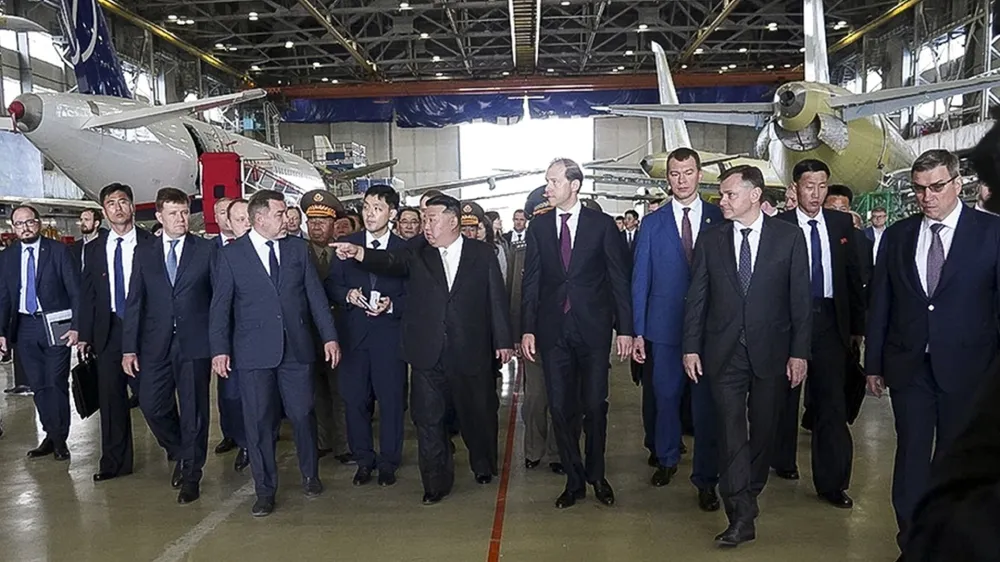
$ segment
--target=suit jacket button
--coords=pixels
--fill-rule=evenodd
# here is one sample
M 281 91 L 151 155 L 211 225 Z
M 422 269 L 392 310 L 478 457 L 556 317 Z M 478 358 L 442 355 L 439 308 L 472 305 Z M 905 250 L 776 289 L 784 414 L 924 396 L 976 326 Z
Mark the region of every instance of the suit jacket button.
M 935 309 L 934 305 L 932 304 L 928 306 L 928 310 L 930 311 L 934 311 Z

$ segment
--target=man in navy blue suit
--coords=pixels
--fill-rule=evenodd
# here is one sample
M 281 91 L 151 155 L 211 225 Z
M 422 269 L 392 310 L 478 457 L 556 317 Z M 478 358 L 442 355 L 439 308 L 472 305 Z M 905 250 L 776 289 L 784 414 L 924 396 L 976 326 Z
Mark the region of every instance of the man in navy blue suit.
M 200 497 L 200 481 L 208 449 L 209 401 L 211 362 L 208 341 L 209 310 L 212 292 L 212 275 L 217 249 L 214 242 L 188 234 L 189 200 L 184 192 L 170 187 L 159 190 L 155 201 L 157 220 L 164 226 L 159 244 L 148 244 L 135 251 L 123 330 L 122 367 L 127 376 L 142 376 L 139 399 L 141 409 L 152 432 L 169 457 L 177 462 L 172 485 L 180 488 L 177 503 L 188 504 Z
M 927 488 L 932 460 L 942 458 L 970 418 L 973 403 L 997 356 L 1000 328 L 997 313 L 1000 297 L 1000 218 L 967 207 L 958 199 L 962 188 L 958 157 L 945 150 L 929 150 L 916 159 L 911 169 L 912 185 L 922 214 L 899 221 L 886 230 L 878 255 L 871 289 L 866 346 L 866 367 L 869 389 L 880 397 L 885 386 L 890 387 L 897 439 L 892 495 L 899 531 L 897 542 L 905 547 L 909 525 L 917 502 Z
M 371 480 L 372 472 L 377 466 L 379 484 L 386 487 L 395 483 L 395 472 L 401 461 L 403 441 L 406 367 L 400 356 L 400 322 L 405 306 L 406 288 L 404 279 L 366 272 L 354 260 L 333 266 L 325 284 L 331 301 L 348 304 L 343 325 L 345 346 L 339 387 L 345 404 L 349 446 L 358 466 L 353 482 L 361 486 Z M 364 231 L 345 237 L 342 241 L 373 249 L 402 250 L 408 243 L 390 232 L 389 224 L 395 217 L 399 203 L 399 194 L 390 186 L 373 186 L 366 191 L 363 206 Z M 373 448 L 372 415 L 369 405 L 373 394 L 379 408 L 379 453 L 377 459 Z
M 9 342 L 16 346 L 16 354 L 22 363 L 46 437 L 38 447 L 28 452 L 28 457 L 37 458 L 52 455 L 58 460 L 70 460 L 70 453 L 66 444 L 70 425 L 69 382 L 70 346 L 77 344 L 77 331 L 71 330 L 62 336 L 66 344 L 49 345 L 43 314 L 76 309 L 79 283 L 78 273 L 67 246 L 40 236 L 41 222 L 38 211 L 29 205 L 14 208 L 11 218 L 12 225 L 19 240 L 0 254 L 0 354 L 7 353 Z
M 213 282 L 209 335 L 213 371 L 225 378 L 233 368 L 238 370 L 251 465 L 257 497 L 251 513 L 258 517 L 270 515 L 274 509 L 277 480 L 275 448 L 279 428 L 281 405 L 292 424 L 304 492 L 307 497 L 318 497 L 324 489 L 318 475 L 318 459 L 313 387 L 311 369 L 316 355 L 310 319 L 323 342 L 324 358 L 335 367 L 341 356 L 329 304 L 316 270 L 309 262 L 307 242 L 299 238 L 285 236 L 285 200 L 280 192 L 263 189 L 254 194 L 247 207 L 252 226 L 247 234 L 221 250 Z
M 681 401 L 687 380 L 683 366 L 681 348 L 683 329 L 685 298 L 690 280 L 690 271 L 694 248 L 700 232 L 724 222 L 723 215 L 717 206 L 702 201 L 697 191 L 702 175 L 698 153 L 688 148 L 678 148 L 667 157 L 668 178 L 673 194 L 671 203 L 646 217 L 637 237 L 632 276 L 633 323 L 636 336 L 633 348 L 634 359 L 641 364 L 646 361 L 646 339 L 652 344 L 653 387 L 656 403 L 655 449 L 658 465 L 651 481 L 654 486 L 666 486 L 676 472 L 681 453 Z M 716 490 L 719 477 L 716 438 L 715 408 L 709 384 L 694 384 L 692 388 L 692 409 L 695 433 L 694 463 L 691 480 L 698 490 L 699 507 L 706 511 L 717 511 L 720 506 Z

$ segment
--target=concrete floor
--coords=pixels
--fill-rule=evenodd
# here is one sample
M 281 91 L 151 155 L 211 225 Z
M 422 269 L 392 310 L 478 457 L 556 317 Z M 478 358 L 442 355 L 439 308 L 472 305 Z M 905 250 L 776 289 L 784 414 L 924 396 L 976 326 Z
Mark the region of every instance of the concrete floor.
M 711 539 L 726 526 L 723 513 L 700 513 L 690 481 L 690 454 L 684 457 L 678 477 L 668 488 L 652 489 L 642 441 L 639 389 L 632 384 L 625 366 L 616 364 L 613 371 L 607 473 L 619 501 L 613 509 L 600 506 L 591 498 L 562 513 L 552 506 L 565 481 L 542 467 L 529 471 L 524 468 L 519 419 L 517 423 L 503 518 L 497 516 L 499 482 L 480 487 L 473 481 L 460 440 L 454 493 L 436 506 L 422 507 L 414 431 L 408 422 L 404 461 L 397 486 L 384 490 L 373 484 L 357 489 L 350 484 L 354 469 L 327 457 L 321 461 L 321 476 L 327 488 L 321 499 L 308 500 L 302 497 L 289 427 L 285 427 L 279 447 L 280 487 L 276 514 L 262 520 L 251 518 L 252 486 L 249 476 L 232 471 L 233 453 L 220 457 L 210 453 L 199 502 L 180 507 L 169 484 L 170 468 L 137 409 L 132 411 L 136 442 L 136 474 L 97 485 L 90 480 L 99 459 L 100 434 L 98 416 L 82 421 L 74 414 L 70 445 L 72 463 L 26 459 L 25 452 L 37 444 L 41 433 L 30 397 L 0 397 L 5 434 L 0 441 L 0 561 L 241 561 L 307 560 L 452 561 L 511 560 L 515 561 L 730 560 L 888 561 L 896 559 L 895 528 L 889 497 L 894 441 L 889 403 L 869 398 L 854 431 L 856 455 L 851 493 L 857 505 L 847 512 L 820 504 L 810 485 L 808 433 L 801 434 L 799 466 L 804 479 L 795 483 L 772 478 L 762 498 L 757 541 L 732 552 L 716 550 Z M 507 380 L 501 414 L 501 456 L 507 442 L 511 396 Z M 0 367 L 0 380 L 12 385 L 11 367 Z M 219 441 L 218 423 L 213 419 L 210 448 Z

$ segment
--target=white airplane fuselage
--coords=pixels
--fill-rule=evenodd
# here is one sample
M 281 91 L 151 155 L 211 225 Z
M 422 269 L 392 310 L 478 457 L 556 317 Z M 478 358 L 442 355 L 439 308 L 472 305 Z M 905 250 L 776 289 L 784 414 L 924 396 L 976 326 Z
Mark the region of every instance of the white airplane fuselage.
M 164 187 L 175 187 L 193 196 L 200 195 L 199 176 L 199 154 L 206 152 L 232 152 L 279 177 L 295 187 L 299 194 L 326 186 L 315 167 L 303 158 L 190 117 L 173 117 L 135 128 L 86 128 L 87 121 L 96 116 L 113 114 L 148 107 L 144 102 L 115 97 L 67 93 L 28 93 L 17 98 L 26 108 L 27 115 L 18 121 L 18 130 L 92 199 L 97 200 L 101 188 L 115 181 L 132 187 L 137 205 L 153 203 L 158 190 Z

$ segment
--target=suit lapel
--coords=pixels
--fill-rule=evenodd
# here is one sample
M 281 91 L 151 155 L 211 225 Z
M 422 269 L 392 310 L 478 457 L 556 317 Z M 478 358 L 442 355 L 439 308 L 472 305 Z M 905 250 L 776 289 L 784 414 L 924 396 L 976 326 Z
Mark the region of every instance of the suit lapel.
M 39 247 L 36 266 L 35 280 L 36 284 L 36 296 L 38 293 L 38 289 L 41 285 L 42 278 L 51 259 L 50 253 L 50 249 L 45 239 L 40 238 L 39 243 Z
M 935 294 L 940 293 L 960 266 L 966 250 L 976 246 L 974 231 L 976 217 L 968 208 L 964 208 L 964 204 L 958 203 L 963 205 L 949 251 L 943 266 L 939 281 L 935 290 Z
M 754 290 L 755 280 L 761 277 L 760 272 L 767 268 L 773 261 L 772 256 L 775 244 L 772 238 L 774 234 L 770 224 L 770 218 L 765 216 L 762 226 L 756 257 L 753 261 L 753 265 L 750 283 L 747 292 L 748 295 Z
M 459 265 L 455 275 L 450 293 L 453 294 L 458 290 L 459 286 L 471 273 L 475 257 L 471 248 L 470 240 L 464 241 L 459 261 Z
M 674 213 L 673 201 L 662 210 L 665 214 L 663 219 L 666 223 L 665 227 L 670 243 L 679 257 L 682 263 L 686 263 L 687 261 L 683 250 L 680 232 L 678 230 Z
M 429 245 L 423 247 L 421 257 L 428 268 L 435 281 L 447 290 L 447 280 L 439 249 Z
M 195 258 L 195 254 L 197 250 L 197 243 L 192 235 L 188 234 L 184 239 L 183 249 L 178 266 L 174 286 L 179 286 L 181 280 L 187 267 Z M 161 262 L 165 272 L 166 268 L 165 256 Z M 164 248 L 161 243 L 161 248 Z
M 238 240 L 231 243 L 230 245 L 239 243 L 244 254 L 244 258 L 254 264 L 250 267 L 255 270 L 264 277 L 268 285 L 274 289 L 277 294 L 279 288 L 274 286 L 269 275 L 258 254 L 249 236 L 246 237 L 242 237 Z
M 719 230 L 719 246 L 718 251 L 722 257 L 724 268 L 737 293 L 742 295 L 742 289 L 739 282 L 735 252 L 733 242 L 733 233 L 731 228 L 723 228 Z
M 921 283 L 916 263 L 916 251 L 920 230 L 921 220 L 916 220 L 905 238 L 902 256 L 904 261 L 903 266 L 904 276 L 909 282 L 914 292 L 918 294 L 926 300 L 927 296 Z

